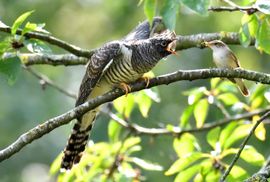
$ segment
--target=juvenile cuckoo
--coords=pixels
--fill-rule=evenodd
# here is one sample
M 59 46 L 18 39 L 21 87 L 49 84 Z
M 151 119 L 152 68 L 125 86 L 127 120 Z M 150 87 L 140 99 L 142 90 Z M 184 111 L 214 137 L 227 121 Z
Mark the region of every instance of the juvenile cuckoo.
M 134 30 L 121 40 L 110 42 L 104 45 L 95 52 L 90 59 L 83 79 L 80 88 L 76 105 L 77 106 L 92 98 L 99 96 L 109 91 L 115 87 L 122 87 L 127 93 L 129 88 L 128 83 L 132 83 L 142 77 L 144 73 L 150 71 L 157 63 L 161 59 L 173 53 L 176 45 L 176 37 L 175 33 L 164 29 L 164 25 L 161 18 L 155 17 L 151 27 L 147 21 L 146 21 L 138 25 Z M 89 134 L 95 120 L 95 118 L 100 108 L 97 107 L 78 118 L 74 126 L 66 147 L 64 151 L 64 156 L 62 159 L 61 168 L 67 170 L 72 168 L 72 166 L 80 161 L 83 152 L 88 141 Z

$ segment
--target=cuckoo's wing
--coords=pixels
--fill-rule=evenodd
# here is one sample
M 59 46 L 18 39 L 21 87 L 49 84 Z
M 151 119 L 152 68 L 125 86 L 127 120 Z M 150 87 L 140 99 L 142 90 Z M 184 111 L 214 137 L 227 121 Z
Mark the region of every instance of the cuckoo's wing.
M 120 46 L 120 42 L 113 42 L 106 44 L 97 50 L 92 56 L 88 64 L 82 83 L 81 82 L 78 98 L 77 98 L 75 106 L 77 106 L 85 102 L 102 75 L 103 72 L 106 67 L 109 63 L 113 59 L 121 54 Z

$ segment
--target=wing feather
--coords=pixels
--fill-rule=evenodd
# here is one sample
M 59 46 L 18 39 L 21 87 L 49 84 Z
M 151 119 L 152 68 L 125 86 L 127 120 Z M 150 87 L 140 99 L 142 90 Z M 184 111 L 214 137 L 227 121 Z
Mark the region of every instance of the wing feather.
M 81 84 L 80 87 L 78 98 L 77 98 L 75 106 L 77 106 L 85 102 L 102 75 L 103 72 L 106 67 L 110 62 L 110 61 L 121 54 L 120 46 L 120 42 L 113 42 L 106 44 L 97 50 L 92 56 L 87 67 L 86 72 L 83 79 Z

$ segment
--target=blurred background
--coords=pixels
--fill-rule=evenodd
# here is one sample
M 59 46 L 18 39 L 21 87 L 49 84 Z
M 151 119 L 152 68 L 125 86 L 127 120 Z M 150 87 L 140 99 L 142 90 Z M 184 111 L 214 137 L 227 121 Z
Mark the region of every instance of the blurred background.
M 142 6 L 138 6 L 138 0 L 74 0 L 70 1 L 62 0 L 22 0 L 18 1 L 0 0 L 0 20 L 10 26 L 18 16 L 29 10 L 35 10 L 35 13 L 27 20 L 37 23 L 46 23 L 45 29 L 51 32 L 54 36 L 83 48 L 90 49 L 100 47 L 103 43 L 123 37 L 141 21 L 145 19 Z M 0 76 L 0 150 L 16 140 L 18 136 L 46 120 L 63 113 L 74 107 L 74 100 L 49 87 L 44 90 L 40 86 L 39 81 L 23 69 L 17 81 L 13 86 L 9 86 Z M 47 176 L 50 165 L 58 154 L 63 150 L 71 130 L 72 124 L 68 124 L 57 129 L 32 143 L 10 158 L 0 164 L 0 182 L 8 182 L 12 181 L 25 182 L 40 181 L 38 182 L 55 181 L 54 177 Z M 131 121 L 146 127 L 159 127 L 168 124 L 177 125 L 183 108 L 187 106 L 187 98 L 181 93 L 185 90 L 197 86 L 204 86 L 209 87 L 209 80 L 200 80 L 191 82 L 179 82 L 166 86 L 157 87 L 162 101 L 152 106 L 148 119 L 143 118 L 138 111 L 133 112 Z M 183 8 L 177 19 L 176 34 L 185 35 L 210 32 L 239 32 L 242 13 L 236 12 L 211 13 L 206 17 L 199 16 Z M 193 69 L 214 67 L 210 50 L 206 49 L 202 50 L 193 48 L 181 52 L 176 56 L 171 56 L 157 65 L 154 70 L 155 76 L 175 71 L 179 69 Z M 159 136 L 154 138 L 144 135 L 142 144 L 143 150 L 137 153 L 138 156 L 147 160 L 158 163 L 166 169 L 174 162 L 176 154 L 171 146 L 174 139 L 170 136 Z M 76 94 L 84 72 L 84 66 L 56 67 L 43 65 L 41 66 L 32 66 L 32 68 L 38 70 L 46 75 L 57 84 Z M 258 71 L 269 72 L 270 65 L 269 56 L 258 52 L 253 48 L 244 48 L 240 46 L 230 46 L 241 61 L 242 67 Z M 100 115 L 90 138 L 96 142 L 107 140 L 107 124 L 109 120 L 108 116 Z M 147 176 L 147 181 L 170 181 L 174 177 L 167 177 L 161 172 L 147 172 L 142 173 Z M 262 154 L 267 155 L 269 150 L 261 148 L 262 143 L 257 142 L 255 146 Z M 207 120 L 216 120 L 217 113 L 210 113 Z M 52 46 L 54 53 L 65 53 L 65 52 Z M 253 89 L 254 85 L 247 81 L 247 85 Z M 6 34 L 0 33 L 0 39 Z M 242 100 L 246 98 L 239 96 Z

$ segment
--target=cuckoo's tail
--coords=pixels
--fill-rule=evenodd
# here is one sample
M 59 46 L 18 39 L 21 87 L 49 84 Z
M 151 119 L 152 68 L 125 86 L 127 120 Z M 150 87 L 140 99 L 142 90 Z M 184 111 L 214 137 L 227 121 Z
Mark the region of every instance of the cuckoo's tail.
M 239 89 L 244 96 L 247 97 L 249 96 L 249 91 L 243 82 L 243 80 L 241 79 L 234 79 Z
M 64 150 L 64 155 L 62 159 L 61 165 L 61 169 L 64 170 L 69 170 L 72 168 L 73 164 L 75 164 L 79 163 L 86 145 L 87 144 L 90 131 L 92 129 L 93 123 L 92 121 L 86 129 L 82 129 L 81 124 L 78 120 L 77 123 L 74 125 L 72 133 L 69 138 L 66 148 Z

